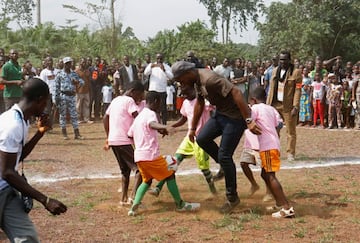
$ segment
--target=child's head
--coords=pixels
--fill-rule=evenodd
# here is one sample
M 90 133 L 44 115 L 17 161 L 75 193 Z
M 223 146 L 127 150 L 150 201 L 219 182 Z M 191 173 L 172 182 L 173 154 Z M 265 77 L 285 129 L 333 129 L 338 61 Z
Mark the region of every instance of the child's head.
M 250 99 L 251 104 L 254 104 L 265 103 L 266 99 L 266 93 L 264 88 L 260 86 L 259 86 L 252 92 L 251 97 L 251 101 Z
M 315 81 L 320 82 L 322 78 L 321 75 L 322 77 L 321 72 L 315 72 L 314 79 Z
M 329 73 L 328 76 L 328 82 L 331 83 L 337 84 L 338 82 L 338 80 L 335 74 L 333 73 Z
M 349 88 L 349 82 L 348 81 L 344 81 L 342 85 L 344 90 L 348 90 Z
M 188 85 L 184 84 L 185 85 L 181 85 L 180 90 L 181 88 L 181 94 L 185 99 L 192 100 L 195 98 L 196 98 L 196 94 L 194 86 L 193 86 L 189 84 Z
M 159 93 L 155 91 L 148 91 L 146 95 L 146 103 L 148 108 L 152 110 L 157 112 L 159 110 L 161 103 L 161 97 L 160 93 Z
M 128 96 L 132 97 L 137 105 L 144 99 L 144 93 L 145 89 L 143 84 L 139 81 L 134 81 L 130 83 L 128 92 L 127 93 Z

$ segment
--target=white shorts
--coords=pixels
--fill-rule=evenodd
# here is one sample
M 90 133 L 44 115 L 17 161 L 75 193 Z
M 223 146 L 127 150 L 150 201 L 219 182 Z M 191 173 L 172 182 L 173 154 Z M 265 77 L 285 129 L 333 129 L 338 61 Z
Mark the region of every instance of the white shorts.
M 255 165 L 257 164 L 261 165 L 261 160 L 259 152 L 255 150 L 246 148 L 244 149 L 243 150 L 240 159 L 240 163 L 242 162 Z

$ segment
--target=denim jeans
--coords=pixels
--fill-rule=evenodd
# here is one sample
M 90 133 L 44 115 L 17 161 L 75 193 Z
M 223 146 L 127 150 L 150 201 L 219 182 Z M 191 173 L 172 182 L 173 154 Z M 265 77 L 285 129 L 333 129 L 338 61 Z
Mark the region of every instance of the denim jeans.
M 235 201 L 238 197 L 237 191 L 236 168 L 233 159 L 233 154 L 237 146 L 244 131 L 247 127 L 244 120 L 233 119 L 215 112 L 201 130 L 196 139 L 199 146 L 213 158 L 216 162 L 220 164 L 224 171 L 225 177 L 226 195 L 227 199 L 231 202 Z M 214 139 L 222 135 L 219 147 L 215 142 Z

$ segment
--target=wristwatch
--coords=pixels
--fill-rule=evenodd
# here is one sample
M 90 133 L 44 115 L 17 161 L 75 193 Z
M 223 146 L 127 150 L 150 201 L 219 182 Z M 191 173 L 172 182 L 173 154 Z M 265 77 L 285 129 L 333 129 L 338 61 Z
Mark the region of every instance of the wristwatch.
M 245 119 L 247 125 L 248 124 L 249 124 L 254 120 L 250 117 Z

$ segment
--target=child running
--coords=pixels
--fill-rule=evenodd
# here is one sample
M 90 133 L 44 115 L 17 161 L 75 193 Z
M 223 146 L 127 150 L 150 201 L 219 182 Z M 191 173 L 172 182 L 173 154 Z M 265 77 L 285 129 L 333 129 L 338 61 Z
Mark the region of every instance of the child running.
M 169 169 L 166 161 L 164 157 L 160 155 L 160 152 L 157 132 L 161 133 L 163 136 L 168 135 L 169 131 L 167 126 L 159 123 L 157 112 L 159 111 L 161 102 L 161 97 L 159 93 L 153 91 L 149 91 L 146 96 L 146 105 L 142 112 L 136 117 L 128 132 L 128 137 L 133 137 L 135 146 L 134 157 L 142 177 L 142 183 L 137 190 L 134 201 L 131 208 L 128 212 L 129 217 L 137 214 L 137 210 L 153 179 L 160 181 L 164 180 L 167 182 L 167 186 L 176 204 L 176 210 L 181 212 L 186 211 L 194 211 L 200 209 L 200 204 L 184 202 L 181 197 L 175 179 L 175 171 Z
M 240 159 L 240 164 L 243 171 L 245 175 L 248 179 L 251 184 L 250 191 L 249 189 L 248 197 L 251 197 L 256 191 L 260 189 L 260 188 L 256 181 L 250 168 L 249 167 L 250 164 L 257 165 L 257 164 L 261 164 L 261 161 L 259 151 L 259 147 L 258 136 L 252 133 L 250 130 L 246 129 L 244 133 L 245 137 L 243 148 Z M 268 187 L 266 187 L 266 193 L 264 197 L 263 198 L 263 202 L 267 202 L 273 200 L 273 197 Z
M 177 150 L 174 157 L 176 158 L 178 165 L 186 158 L 194 156 L 199 168 L 202 172 L 208 184 L 211 193 L 216 194 L 216 189 L 211 171 L 209 163 L 210 159 L 209 155 L 202 149 L 198 145 L 196 141 L 192 142 L 189 139 L 188 134 L 184 138 Z M 171 126 L 175 128 L 179 127 L 188 122 L 188 133 L 191 131 L 192 121 L 194 109 L 194 106 L 196 102 L 196 94 L 195 89 L 190 89 L 186 87 L 182 87 L 181 93 L 185 99 L 181 107 L 180 111 L 181 117 Z M 210 104 L 206 104 L 196 129 L 196 135 L 198 134 L 202 127 L 210 117 L 210 111 L 212 110 L 212 106 Z M 158 197 L 161 190 L 164 184 L 164 181 L 160 181 L 153 189 L 149 190 L 150 194 Z
M 278 218 L 294 217 L 295 213 L 294 209 L 290 205 L 283 191 L 282 187 L 275 174 L 280 168 L 280 145 L 279 132 L 283 124 L 279 114 L 272 106 L 265 104 L 266 98 L 265 90 L 261 87 L 257 87 L 254 91 L 251 98 L 252 108 L 252 118 L 261 129 L 262 133 L 258 135 L 260 156 L 262 163 L 262 170 L 261 175 L 276 200 L 276 206 L 273 208 L 282 208 L 277 212 L 273 213 L 271 217 Z
M 116 97 L 110 104 L 103 118 L 103 124 L 107 137 L 104 148 L 106 151 L 111 148 L 116 158 L 120 168 L 122 176 L 121 190 L 122 194 L 120 205 L 131 205 L 137 189 L 141 182 L 141 177 L 134 159 L 133 140 L 126 135 L 135 118 L 143 107 L 142 101 L 144 97 L 144 87 L 142 83 L 138 81 L 131 82 L 129 90 L 124 95 Z M 131 171 L 135 171 L 135 180 L 130 199 L 128 196 L 128 190 L 130 179 L 130 175 Z

